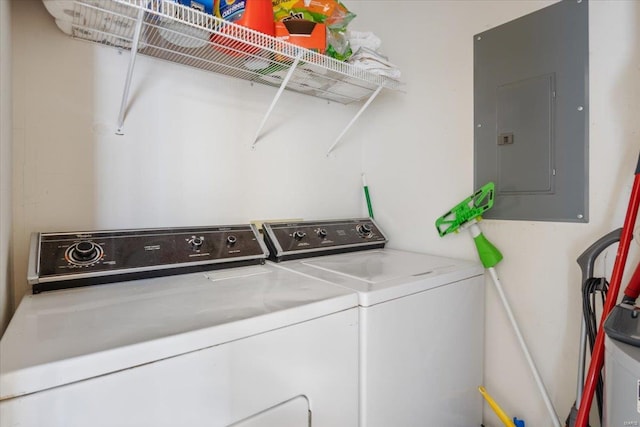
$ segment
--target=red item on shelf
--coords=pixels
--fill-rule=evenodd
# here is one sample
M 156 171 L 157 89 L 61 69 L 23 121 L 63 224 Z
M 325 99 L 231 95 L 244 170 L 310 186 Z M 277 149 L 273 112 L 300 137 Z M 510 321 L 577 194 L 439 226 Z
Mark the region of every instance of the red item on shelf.
M 217 49 L 227 54 L 234 56 L 244 56 L 247 54 L 256 54 L 261 48 L 249 43 L 253 43 L 261 45 L 260 41 L 261 37 L 239 29 L 231 25 L 225 25 L 219 29 L 219 34 L 212 34 L 211 41 L 215 44 Z M 241 14 L 241 17 L 233 22 L 238 25 L 266 34 L 270 36 L 275 36 L 275 26 L 273 14 L 273 8 L 271 0 L 244 0 L 244 10 Z M 223 46 L 228 48 L 222 48 L 217 46 Z M 248 43 L 242 43 L 247 40 Z

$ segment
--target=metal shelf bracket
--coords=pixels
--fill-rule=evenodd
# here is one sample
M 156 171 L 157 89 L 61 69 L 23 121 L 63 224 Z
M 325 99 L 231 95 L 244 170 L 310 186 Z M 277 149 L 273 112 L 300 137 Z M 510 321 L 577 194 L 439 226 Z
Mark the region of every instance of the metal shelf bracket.
M 289 69 L 268 109 L 259 126 L 257 130 L 251 148 L 253 151 L 260 137 L 260 134 L 278 101 L 287 85 L 297 66 L 303 54 L 303 50 L 299 50 L 296 56 L 294 61 Z
M 118 126 L 116 132 L 117 135 L 124 135 L 123 129 L 125 114 L 128 102 L 131 82 L 138 48 L 138 44 L 140 37 L 144 15 L 144 9 L 139 9 L 132 43 L 130 60 L 123 93 L 118 120 Z
M 384 86 L 379 86 L 371 95 L 368 100 L 364 103 L 360 109 L 352 119 L 347 125 L 344 130 L 340 133 L 333 143 L 329 148 L 326 154 L 327 158 L 332 151 L 341 140 L 343 137 L 356 121 L 360 116 L 368 107 L 371 103 L 377 96 L 380 92 Z

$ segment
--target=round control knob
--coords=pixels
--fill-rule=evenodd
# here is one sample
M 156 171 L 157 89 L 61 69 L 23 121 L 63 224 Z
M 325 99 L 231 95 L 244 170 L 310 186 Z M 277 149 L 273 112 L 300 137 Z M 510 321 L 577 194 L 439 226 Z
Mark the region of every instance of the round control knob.
M 293 237 L 297 240 L 299 240 L 303 239 L 306 235 L 306 233 L 302 231 L 297 231 L 293 233 Z
M 202 245 L 204 241 L 204 239 L 203 237 L 199 237 L 193 236 L 190 242 L 194 250 L 199 250 Z
M 78 266 L 90 266 L 99 261 L 104 253 L 103 248 L 89 240 L 83 240 L 70 245 L 65 252 L 65 259 L 71 264 Z
M 360 224 L 356 226 L 356 231 L 363 237 L 370 237 L 372 234 L 372 227 L 368 224 Z
M 328 230 L 320 228 L 322 229 L 318 229 L 317 232 L 318 237 L 320 237 L 322 239 L 326 238 L 327 234 L 327 231 Z
M 94 258 L 98 253 L 98 249 L 96 244 L 90 241 L 81 241 L 76 244 L 73 253 L 75 259 L 82 260 L 88 260 Z
M 234 235 L 229 235 L 226 240 L 228 246 L 233 246 L 237 241 L 237 237 Z

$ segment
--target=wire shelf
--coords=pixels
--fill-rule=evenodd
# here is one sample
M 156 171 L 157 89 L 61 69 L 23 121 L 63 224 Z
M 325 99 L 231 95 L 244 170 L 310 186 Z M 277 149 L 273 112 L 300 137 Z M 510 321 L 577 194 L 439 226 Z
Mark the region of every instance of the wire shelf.
M 380 86 L 394 90 L 399 90 L 402 84 L 396 80 L 372 73 L 366 70 L 275 38 L 168 0 L 75 0 L 71 1 L 43 0 L 51 13 L 54 2 L 73 5 L 73 11 L 66 9 L 63 19 L 57 18 L 59 28 L 76 38 L 122 49 L 132 50 L 135 30 L 141 10 L 143 21 L 137 47 L 137 53 L 269 86 L 280 87 L 295 60 L 299 57 L 299 63 L 287 83 L 285 89 L 345 104 L 361 101 L 370 97 Z
M 284 89 L 344 104 L 366 101 L 329 148 L 328 155 L 383 88 L 399 91 L 403 84 L 397 80 L 339 61 L 329 57 L 182 5 L 173 0 L 42 0 L 45 6 L 61 30 L 74 38 L 132 51 L 118 121 L 117 134 L 123 134 L 124 120 L 136 55 L 140 54 L 211 72 L 279 88 L 256 134 L 252 147 L 258 142 L 261 132 Z

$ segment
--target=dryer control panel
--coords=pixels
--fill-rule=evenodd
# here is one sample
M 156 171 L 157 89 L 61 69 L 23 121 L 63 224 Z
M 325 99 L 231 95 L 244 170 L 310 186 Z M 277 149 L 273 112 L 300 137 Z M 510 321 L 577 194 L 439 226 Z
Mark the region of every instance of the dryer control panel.
M 50 290 L 142 278 L 154 277 L 249 264 L 263 263 L 267 255 L 267 250 L 253 225 L 232 225 L 226 226 L 78 232 L 56 233 L 35 233 L 32 238 L 30 261 L 29 282 L 34 293 Z
M 270 252 L 270 259 L 278 262 L 293 259 L 378 248 L 382 248 L 388 240 L 372 218 L 361 218 L 359 219 L 349 219 L 322 221 L 309 221 L 290 223 L 264 223 L 263 228 L 265 241 Z

